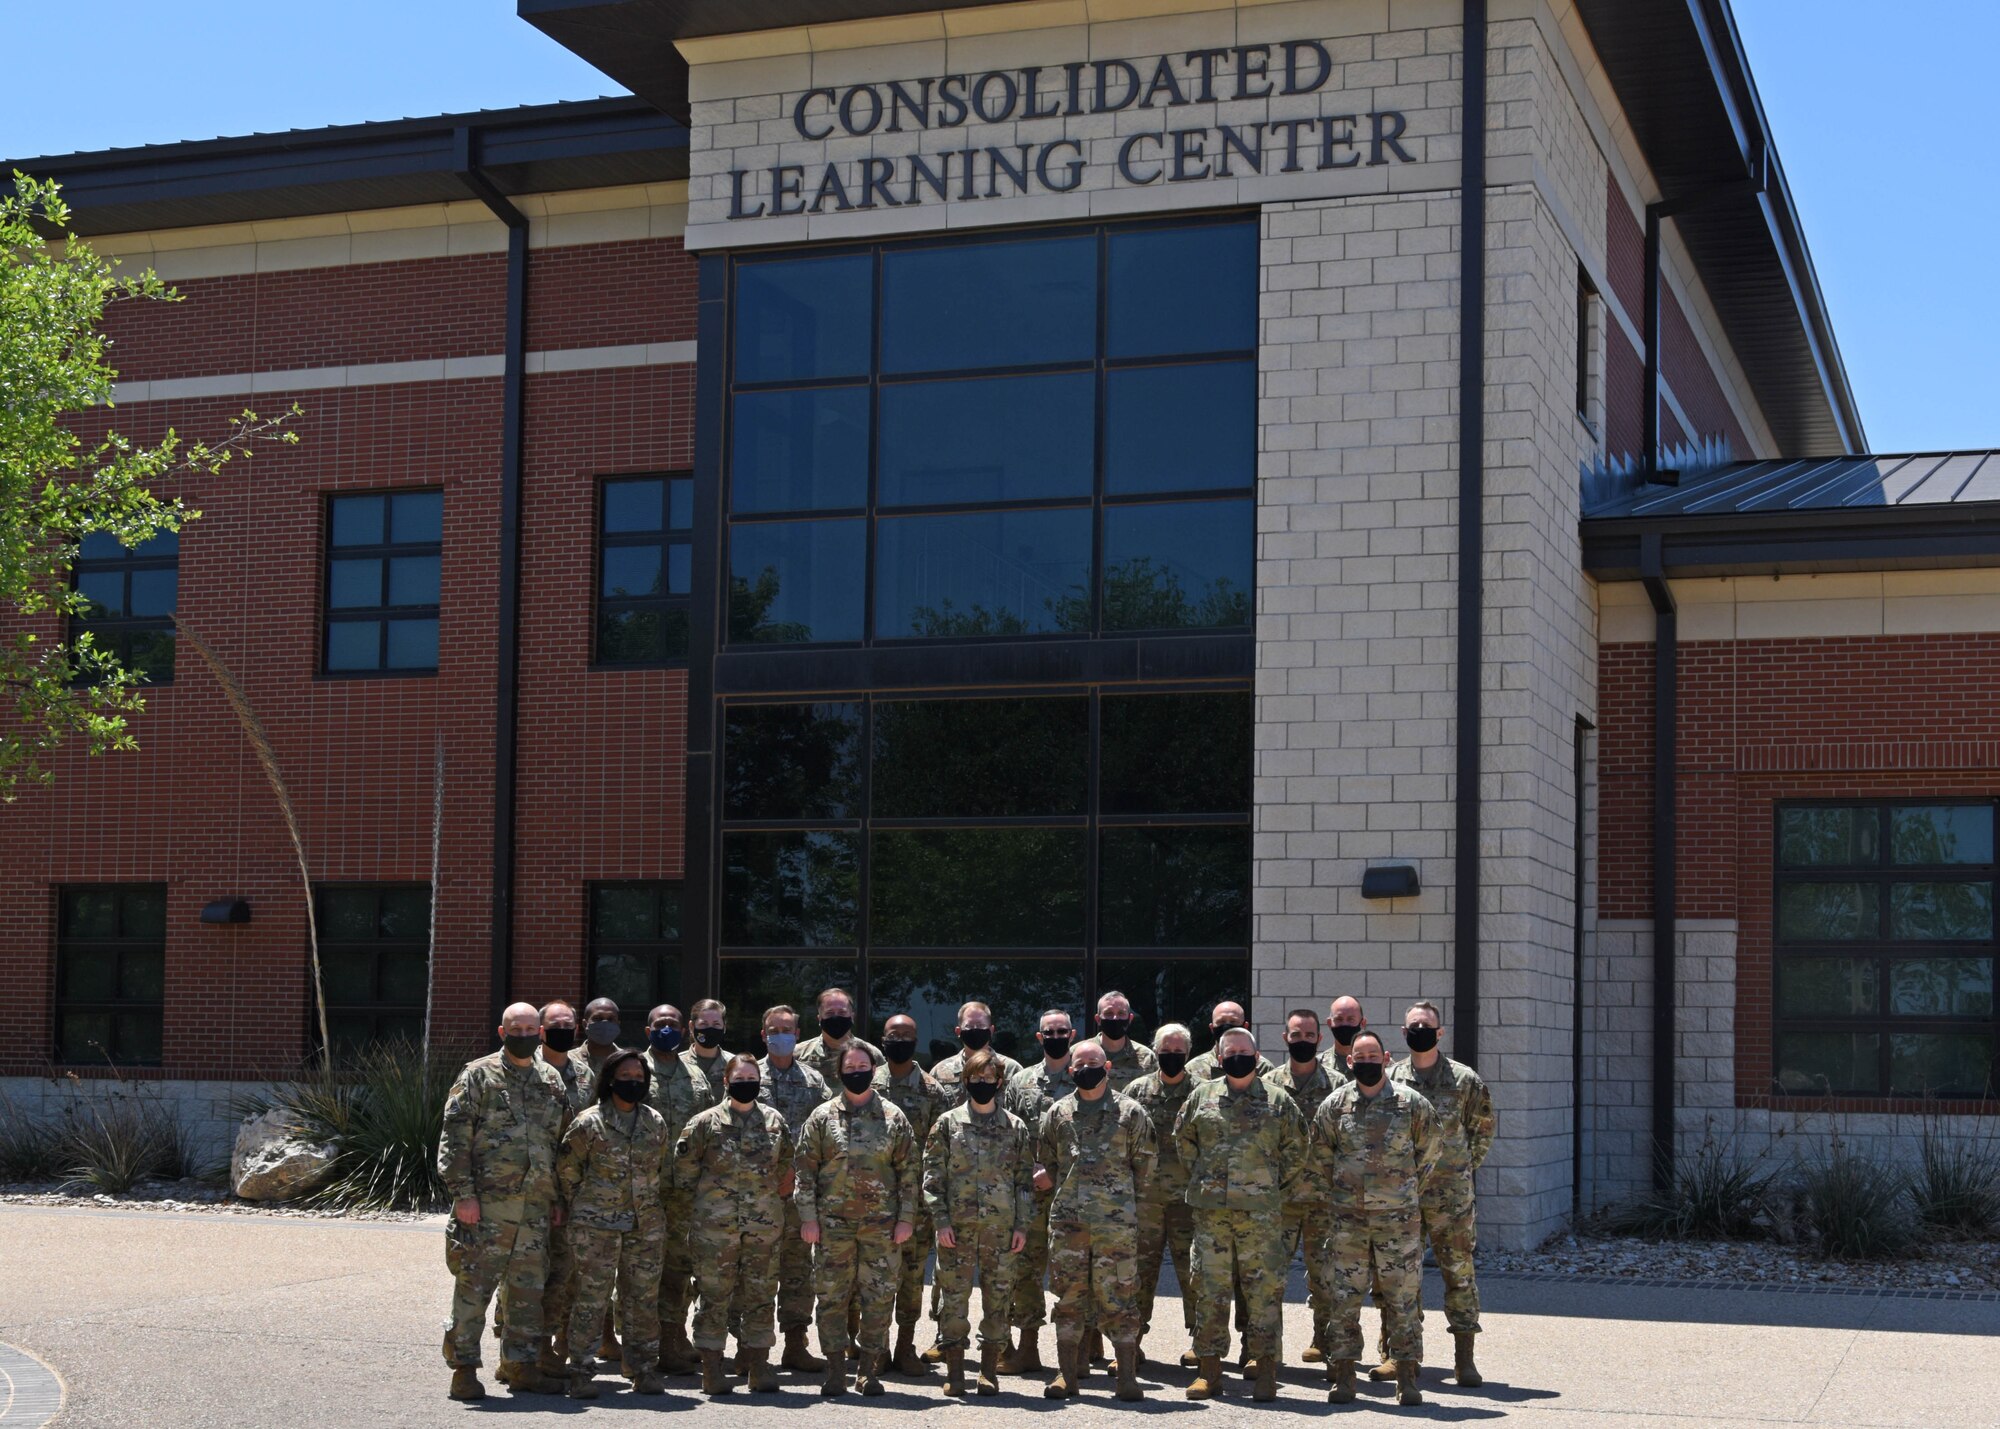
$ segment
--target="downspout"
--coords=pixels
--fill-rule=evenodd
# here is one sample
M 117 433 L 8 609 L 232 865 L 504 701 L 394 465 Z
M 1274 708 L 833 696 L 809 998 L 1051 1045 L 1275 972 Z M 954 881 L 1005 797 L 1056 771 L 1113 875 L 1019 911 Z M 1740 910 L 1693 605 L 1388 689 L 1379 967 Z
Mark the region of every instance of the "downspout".
M 1676 1156 L 1676 851 L 1677 609 L 1665 572 L 1660 535 L 1650 534 L 1641 537 L 1641 580 L 1655 612 L 1653 810 L 1653 921 L 1652 1175 L 1655 1188 L 1671 1187 Z
M 1459 453 L 1457 542 L 1456 787 L 1454 922 L 1454 1054 L 1467 1063 L 1477 1063 L 1480 1025 L 1480 939 L 1482 738 L 1484 345 L 1486 217 L 1487 0 L 1463 0 L 1463 49 L 1461 197 Z
M 496 635 L 494 809 L 491 872 L 491 958 L 489 1003 L 492 1023 L 497 1026 L 511 993 L 518 727 L 520 517 L 524 443 L 524 392 L 529 242 L 529 220 L 503 196 L 480 166 L 477 131 L 462 126 L 455 131 L 456 167 L 460 180 L 508 229 Z
M 1572 1227 L 1581 1222 L 1583 1205 L 1585 1116 L 1584 1103 L 1584 1072 L 1586 1020 L 1584 993 L 1587 985 L 1585 911 L 1587 890 L 1585 860 L 1586 846 L 1588 739 L 1595 726 L 1580 714 L 1575 721 L 1573 752 L 1573 790 L 1574 848 L 1572 982 Z

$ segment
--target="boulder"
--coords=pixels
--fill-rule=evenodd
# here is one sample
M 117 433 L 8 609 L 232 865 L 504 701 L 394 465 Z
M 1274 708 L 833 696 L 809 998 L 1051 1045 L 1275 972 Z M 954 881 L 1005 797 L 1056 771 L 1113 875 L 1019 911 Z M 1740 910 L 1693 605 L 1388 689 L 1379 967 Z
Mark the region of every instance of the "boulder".
M 310 1142 L 297 1122 L 284 1111 L 276 1108 L 245 1118 L 236 1136 L 231 1163 L 231 1188 L 238 1198 L 254 1201 L 286 1201 L 304 1196 L 324 1185 L 332 1173 L 336 1152 L 334 1146 Z

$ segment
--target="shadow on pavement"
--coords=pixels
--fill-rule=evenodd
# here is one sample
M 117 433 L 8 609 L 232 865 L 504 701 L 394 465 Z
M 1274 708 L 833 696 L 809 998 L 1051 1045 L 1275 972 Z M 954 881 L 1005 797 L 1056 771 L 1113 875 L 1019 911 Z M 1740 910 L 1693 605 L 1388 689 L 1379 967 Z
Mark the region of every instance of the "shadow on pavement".
M 2000 1336 L 2000 1302 L 1908 1298 L 1871 1291 L 1843 1292 L 1691 1286 L 1656 1286 L 1513 1280 L 1496 1276 L 1481 1282 L 1482 1309 L 1487 1313 L 1666 1323 L 1766 1325 L 1822 1329 Z M 1426 1308 L 1441 1308 L 1442 1300 L 1433 1280 L 1426 1276 Z

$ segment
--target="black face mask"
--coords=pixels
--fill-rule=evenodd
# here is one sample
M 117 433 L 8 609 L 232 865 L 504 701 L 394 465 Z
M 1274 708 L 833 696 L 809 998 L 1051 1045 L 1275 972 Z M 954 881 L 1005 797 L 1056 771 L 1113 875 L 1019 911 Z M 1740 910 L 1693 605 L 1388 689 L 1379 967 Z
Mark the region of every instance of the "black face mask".
M 1413 1052 L 1426 1053 L 1436 1048 L 1439 1040 L 1439 1029 L 1427 1026 L 1414 1026 L 1405 1029 L 1405 1043 Z
M 872 1086 L 874 1078 L 872 1069 L 847 1071 L 840 1073 L 840 1080 L 847 1090 L 858 1095 L 868 1090 Z
M 1375 1062 L 1363 1061 L 1352 1063 L 1351 1070 L 1354 1079 L 1363 1087 L 1372 1087 L 1381 1082 L 1385 1071 L 1383 1064 Z
M 593 1021 L 587 1024 L 585 1034 L 587 1042 L 600 1047 L 610 1047 L 617 1043 L 622 1031 L 620 1023 L 614 1019 Z
M 914 1039 L 885 1040 L 882 1044 L 882 1050 L 889 1061 L 899 1064 L 908 1062 L 914 1057 L 917 1045 Z
M 1067 1056 L 1073 1038 L 1067 1034 L 1060 1035 L 1044 1035 L 1040 1041 L 1045 1056 L 1054 1059 L 1059 1059 Z
M 981 1050 L 990 1044 L 992 1033 L 990 1028 L 963 1028 L 958 1030 L 958 1036 L 962 1046 L 971 1051 Z
M 746 1106 L 755 1102 L 758 1098 L 761 1082 L 757 1080 L 731 1081 L 728 1085 L 729 1096 L 732 1100 Z
M 827 1016 L 820 1020 L 820 1025 L 825 1036 L 835 1041 L 845 1039 L 852 1030 L 853 1022 L 851 1016 Z
M 1293 1041 L 1288 1043 L 1289 1058 L 1295 1063 L 1303 1065 L 1310 1064 L 1317 1060 L 1318 1046 L 1317 1042 Z
M 629 1104 L 634 1106 L 646 1100 L 649 1083 L 649 1079 L 621 1077 L 612 1083 L 613 1095 Z
M 1072 1080 L 1079 1089 L 1087 1091 L 1095 1089 L 1105 1081 L 1107 1073 L 1105 1068 L 1096 1066 L 1088 1066 L 1075 1068 L 1072 1073 Z
M 724 1029 L 717 1027 L 697 1027 L 693 1034 L 695 1042 L 701 1047 L 711 1049 L 720 1047 L 724 1038 Z
M 1350 1046 L 1361 1029 L 1358 1025 L 1333 1024 L 1331 1030 L 1336 1042 L 1343 1048 Z
M 1236 1078 L 1251 1076 L 1256 1070 L 1258 1058 L 1256 1054 L 1240 1052 L 1221 1057 L 1221 1066 L 1226 1076 Z
M 503 1036 L 503 1045 L 508 1054 L 517 1058 L 530 1058 L 541 1045 L 541 1038 L 538 1034 L 511 1034 Z
M 543 1040 L 549 1049 L 561 1053 L 567 1053 L 575 1047 L 577 1040 L 576 1028 L 559 1026 L 544 1029 Z
M 1167 1077 L 1178 1077 L 1183 1073 L 1189 1058 L 1186 1052 L 1164 1052 L 1157 1054 L 1160 1069 Z
M 1099 1029 L 1104 1038 L 1123 1041 L 1129 1034 L 1132 1024 L 1131 1019 L 1119 1018 L 1100 1019 Z
M 966 1089 L 971 1102 L 982 1107 L 991 1104 L 998 1094 L 998 1082 L 980 1080 L 967 1083 Z

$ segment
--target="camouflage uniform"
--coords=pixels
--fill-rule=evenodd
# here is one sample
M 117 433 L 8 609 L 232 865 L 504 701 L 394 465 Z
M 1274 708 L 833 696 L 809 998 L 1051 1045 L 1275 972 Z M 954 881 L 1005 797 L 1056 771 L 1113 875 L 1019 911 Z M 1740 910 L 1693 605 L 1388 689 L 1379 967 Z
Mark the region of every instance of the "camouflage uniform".
M 740 1348 L 769 1349 L 774 1342 L 772 1314 L 778 1247 L 786 1225 L 786 1201 L 779 1189 L 792 1167 L 795 1146 L 783 1113 L 759 1101 L 746 1109 L 729 1100 L 696 1114 L 681 1132 L 674 1149 L 674 1180 L 691 1195 L 690 1251 L 700 1295 L 693 1341 L 699 1350 L 723 1350 L 733 1316 Z
M 705 1058 L 693 1047 L 680 1051 L 679 1057 L 683 1065 L 709 1083 L 716 1105 L 726 1099 L 725 1070 L 734 1054 L 719 1048 L 714 1056 Z
M 1184 1075 L 1178 1083 L 1168 1084 L 1155 1072 L 1131 1082 L 1124 1094 L 1147 1111 L 1156 1136 L 1157 1156 L 1155 1171 L 1139 1207 L 1138 1280 L 1142 1332 L 1150 1331 L 1162 1254 L 1170 1255 L 1180 1289 L 1186 1329 L 1192 1334 L 1195 1317 L 1190 1252 L 1193 1224 L 1192 1211 L 1184 1199 L 1188 1177 L 1172 1137 L 1173 1125 L 1186 1098 L 1200 1082 Z
M 657 1301 L 659 1322 L 669 1336 L 684 1334 L 689 1303 L 692 1265 L 688 1231 L 692 1213 L 692 1192 L 671 1176 L 663 1177 L 662 1195 L 668 1225 Z M 720 1080 L 711 1080 L 701 1069 L 688 1067 L 683 1055 L 661 1057 L 649 1049 L 644 1055 L 652 1075 L 648 1102 L 664 1118 L 669 1147 L 676 1144 L 682 1131 L 695 1114 L 721 1102 Z
M 543 1302 L 543 1339 L 548 1339 L 560 1330 L 565 1330 L 574 1294 L 575 1259 L 567 1226 L 551 1226 L 548 1232 L 548 1271 Z M 569 1120 L 587 1108 L 594 1099 L 595 1074 L 580 1050 L 570 1053 L 560 1067 L 543 1056 L 545 1049 L 538 1049 L 535 1055 L 537 1061 L 549 1066 L 563 1079 L 567 1109 L 564 1126 L 566 1132 Z M 503 1286 L 499 1319 L 504 1325 L 509 1297 Z
M 1186 1100 L 1175 1124 L 1176 1147 L 1190 1179 L 1186 1198 L 1195 1213 L 1191 1257 L 1196 1301 L 1195 1354 L 1219 1358 L 1227 1352 L 1229 1309 L 1239 1297 L 1243 1308 L 1245 1352 L 1258 1360 L 1279 1355 L 1285 1278 L 1283 1215 L 1286 1205 L 1305 1190 L 1305 1123 L 1293 1101 L 1256 1079 L 1240 1091 L 1221 1080 L 1202 1083 Z
M 842 1055 L 849 1049 L 857 1047 L 869 1053 L 872 1066 L 879 1067 L 885 1064 L 886 1058 L 879 1048 L 859 1037 L 852 1034 L 836 1047 L 829 1048 L 823 1034 L 799 1043 L 795 1051 L 795 1060 L 820 1075 L 830 1088 L 840 1088 L 838 1064 Z
M 1026 1231 L 1035 1213 L 1033 1136 L 1021 1119 L 997 1105 L 983 1115 L 968 1105 L 952 1109 L 936 1118 L 925 1143 L 922 1186 L 925 1209 L 935 1228 L 954 1232 L 956 1248 L 939 1247 L 933 1313 L 939 1325 L 939 1345 L 965 1347 L 970 1335 L 969 1304 L 975 1273 L 982 1291 L 981 1345 L 1006 1347 L 1016 1274 L 1023 1259 L 1010 1251 L 1014 1231 Z
M 777 1325 L 782 1332 L 807 1329 L 813 1320 L 812 1249 L 799 1236 L 800 1223 L 795 1203 L 788 1197 L 784 1207 L 785 1220 L 779 1244 L 777 1266 Z M 773 1107 L 783 1115 L 794 1145 L 810 1112 L 835 1095 L 819 1074 L 793 1060 L 789 1067 L 776 1067 L 768 1056 L 760 1061 L 761 1080 L 759 1103 Z
M 1420 1190 L 1432 1173 L 1436 1153 L 1433 1110 L 1426 1099 L 1407 1085 L 1388 1081 L 1378 1095 L 1369 1098 L 1355 1082 L 1339 1087 L 1321 1104 L 1309 1134 L 1307 1158 L 1315 1192 L 1326 1197 L 1331 1218 L 1327 1255 L 1334 1301 L 1325 1353 L 1329 1361 L 1360 1360 L 1364 1349 L 1358 1312 L 1373 1277 L 1378 1283 L 1387 1356 L 1396 1360 L 1421 1360 L 1422 1343 Z
M 916 1152 L 921 1158 L 932 1124 L 948 1107 L 946 1096 L 934 1078 L 913 1063 L 908 1074 L 900 1079 L 892 1077 L 886 1063 L 875 1071 L 874 1090 L 901 1110 L 909 1121 Z M 921 1313 L 926 1266 L 934 1232 L 932 1221 L 923 1211 L 921 1199 L 912 1237 L 903 1248 L 894 1317 L 899 1327 L 913 1327 Z
M 929 1073 L 945 1093 L 947 1110 L 962 1105 L 967 1100 L 963 1087 L 963 1068 L 969 1053 L 962 1050 L 934 1064 Z M 1022 1069 L 1019 1062 L 993 1049 L 990 1043 L 987 1049 L 999 1067 L 999 1077 L 1003 1086 Z
M 1219 1056 L 1212 1050 L 1190 1059 L 1185 1072 L 1198 1081 L 1216 1080 L 1223 1076 Z M 1276 1066 L 1260 1053 L 1254 1075 L 1261 1078 L 1276 1070 Z
M 1332 1300 L 1332 1287 L 1328 1280 L 1325 1242 L 1331 1226 L 1325 1204 L 1314 1196 L 1309 1185 L 1301 1184 L 1296 1195 L 1287 1200 L 1284 1213 L 1283 1261 L 1287 1274 L 1294 1257 L 1303 1254 L 1314 1330 L 1314 1343 L 1324 1350 Z M 1300 1109 L 1303 1125 L 1309 1128 L 1320 1105 L 1339 1084 L 1322 1061 L 1315 1061 L 1308 1077 L 1302 1083 L 1295 1078 L 1295 1064 L 1289 1062 L 1263 1079 L 1275 1091 L 1289 1096 Z
M 1353 1080 L 1347 1067 L 1344 1050 L 1335 1043 L 1320 1054 L 1319 1061 L 1335 1089 Z M 1332 1037 L 1329 1029 L 1328 1037 Z
M 1141 1330 L 1137 1265 L 1139 1205 L 1148 1192 L 1156 1158 L 1156 1144 L 1149 1116 L 1140 1105 L 1109 1089 L 1096 1102 L 1070 1095 L 1055 1103 L 1043 1118 L 1034 1156 L 1056 1181 L 1048 1216 L 1050 1290 L 1058 1297 L 1053 1316 L 1059 1342 L 1080 1340 L 1087 1324 L 1108 1336 L 1114 1345 L 1136 1342 Z
M 811 1112 L 797 1141 L 795 1202 L 801 1222 L 819 1221 L 820 1241 L 813 1260 L 819 1342 L 831 1352 L 846 1344 L 849 1304 L 860 1307 L 856 1342 L 864 1356 L 882 1354 L 886 1312 L 895 1293 L 902 1252 L 891 1235 L 895 1222 L 915 1223 L 919 1199 L 920 1155 L 903 1112 L 877 1094 L 857 1108 L 841 1096 Z
M 1158 1066 L 1157 1056 L 1151 1049 L 1135 1039 L 1128 1038 L 1125 1047 L 1114 1055 L 1106 1051 L 1108 1079 L 1114 1091 L 1124 1092 L 1130 1084 L 1138 1078 L 1156 1071 Z
M 1030 1331 L 1043 1324 L 1047 1308 L 1042 1287 L 1049 1263 L 1049 1208 L 1053 1192 L 1036 1191 L 1022 1262 L 1017 1268 L 1011 1324 Z M 1045 1058 L 1010 1078 L 1002 1094 L 1003 1107 L 1021 1120 L 1033 1138 L 1039 1139 L 1042 1118 L 1056 1100 L 1076 1090 L 1066 1065 L 1051 1071 Z
M 556 1199 L 555 1166 L 567 1108 L 562 1077 L 540 1060 L 516 1067 L 498 1051 L 467 1064 L 451 1088 L 443 1114 L 437 1168 L 449 1200 L 479 1199 L 479 1224 L 467 1226 L 453 1216 L 447 1228 L 446 1260 L 456 1282 L 443 1352 L 450 1367 L 479 1367 L 486 1310 L 503 1285 L 509 1294 L 502 1341 L 502 1360 L 534 1363 L 543 1331 L 550 1213 Z
M 1437 1169 L 1420 1193 L 1422 1232 L 1432 1249 L 1445 1287 L 1444 1305 L 1452 1333 L 1479 1332 L 1479 1299 L 1475 1277 L 1476 1221 L 1473 1175 L 1488 1155 L 1495 1133 L 1495 1116 L 1490 1092 L 1474 1068 L 1442 1056 L 1428 1071 L 1416 1069 L 1407 1059 L 1393 1064 L 1389 1080 L 1416 1088 L 1432 1105 L 1435 1115 Z
M 652 1290 L 659 1282 L 667 1230 L 661 1195 L 669 1143 L 664 1119 L 648 1105 L 628 1113 L 601 1101 L 577 1117 L 564 1137 L 557 1170 L 577 1263 L 574 1301 L 568 1323 L 571 1364 L 589 1367 L 596 1347 L 594 1339 L 616 1288 L 624 1373 L 635 1378 L 656 1369 L 659 1360 L 660 1326 Z

